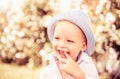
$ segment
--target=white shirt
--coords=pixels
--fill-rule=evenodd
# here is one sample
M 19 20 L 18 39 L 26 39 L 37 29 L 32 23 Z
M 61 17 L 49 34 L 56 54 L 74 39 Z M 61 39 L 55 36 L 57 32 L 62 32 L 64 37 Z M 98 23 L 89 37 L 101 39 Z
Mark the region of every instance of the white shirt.
M 97 71 L 95 66 L 91 58 L 84 52 L 81 54 L 81 56 L 77 62 L 79 66 L 84 73 L 86 77 L 86 79 L 99 79 Z M 62 79 L 62 77 L 58 69 L 57 65 L 55 61 L 52 61 L 52 63 L 43 69 L 42 73 L 40 75 L 40 79 Z M 74 78 L 70 76 L 69 75 L 67 79 L 74 79 Z

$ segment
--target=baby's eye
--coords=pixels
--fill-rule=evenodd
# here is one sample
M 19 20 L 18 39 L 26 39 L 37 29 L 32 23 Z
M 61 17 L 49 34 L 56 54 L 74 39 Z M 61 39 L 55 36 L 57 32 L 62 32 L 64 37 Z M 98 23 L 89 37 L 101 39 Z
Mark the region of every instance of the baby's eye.
M 54 37 L 55 40 L 58 40 L 60 38 L 58 37 Z
M 70 40 L 66 40 L 69 41 L 67 42 L 74 43 L 74 41 Z

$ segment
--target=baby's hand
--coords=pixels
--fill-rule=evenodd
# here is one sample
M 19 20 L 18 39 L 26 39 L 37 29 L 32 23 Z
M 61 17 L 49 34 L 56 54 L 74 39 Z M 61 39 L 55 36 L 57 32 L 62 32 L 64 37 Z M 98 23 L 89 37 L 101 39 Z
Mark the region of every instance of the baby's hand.
M 68 56 L 70 55 L 65 52 L 64 54 L 66 55 L 66 58 L 61 58 L 60 56 L 59 61 L 59 69 L 66 72 L 67 73 L 72 76 L 76 79 L 84 79 L 85 77 L 84 73 L 83 72 L 78 65 L 70 56 Z

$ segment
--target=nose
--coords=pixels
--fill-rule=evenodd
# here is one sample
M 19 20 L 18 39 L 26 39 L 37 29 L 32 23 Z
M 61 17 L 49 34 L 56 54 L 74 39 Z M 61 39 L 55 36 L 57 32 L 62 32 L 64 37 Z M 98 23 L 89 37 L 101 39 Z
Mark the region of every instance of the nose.
M 63 41 L 59 41 L 58 46 L 62 48 L 66 47 L 65 46 L 65 42 Z
M 61 41 L 58 43 L 58 50 L 67 51 L 67 46 L 65 42 Z

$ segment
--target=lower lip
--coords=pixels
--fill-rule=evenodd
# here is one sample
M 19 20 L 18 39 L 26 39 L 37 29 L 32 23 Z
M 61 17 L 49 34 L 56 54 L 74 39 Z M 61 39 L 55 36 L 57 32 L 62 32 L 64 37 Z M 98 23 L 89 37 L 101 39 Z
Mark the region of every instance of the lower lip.
M 65 54 L 60 54 L 59 52 L 59 54 L 62 58 L 66 58 Z

